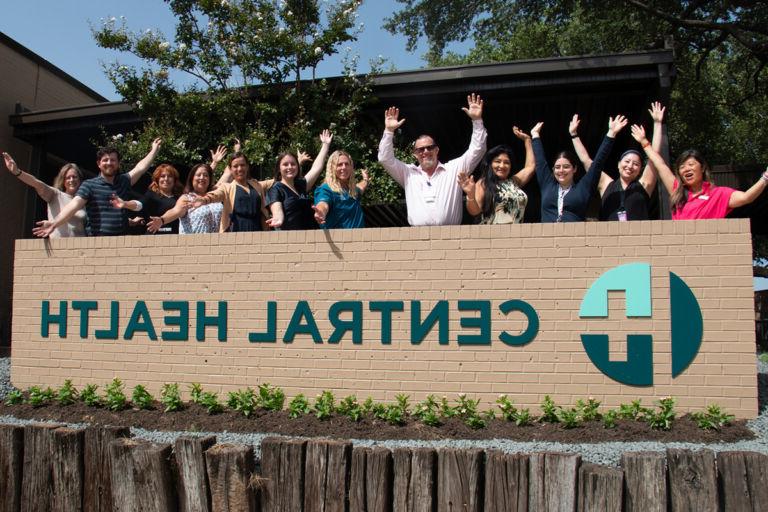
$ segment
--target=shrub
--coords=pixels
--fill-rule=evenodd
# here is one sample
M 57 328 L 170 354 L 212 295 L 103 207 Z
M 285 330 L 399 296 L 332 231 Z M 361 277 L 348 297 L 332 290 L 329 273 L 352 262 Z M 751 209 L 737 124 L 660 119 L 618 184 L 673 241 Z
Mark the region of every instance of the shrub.
M 190 391 L 190 400 L 192 403 L 199 404 L 202 397 L 203 391 L 202 385 L 198 383 L 193 383 L 189 385 Z
M 94 384 L 87 384 L 84 388 L 80 394 L 80 398 L 83 403 L 88 406 L 93 407 L 100 406 L 101 400 L 97 393 L 98 385 Z
M 165 406 L 164 412 L 172 412 L 181 410 L 183 407 L 183 403 L 181 399 L 179 387 L 178 383 L 165 383 L 161 389 L 161 396 L 160 400 Z
M 57 392 L 55 399 L 61 405 L 70 405 L 76 402 L 78 397 L 78 392 L 76 388 L 72 385 L 72 381 L 68 378 Z
M 335 410 L 335 399 L 332 392 L 326 390 L 317 396 L 313 409 L 317 418 L 322 420 L 330 418 Z
M 558 408 L 552 399 L 549 395 L 545 395 L 545 397 L 541 405 L 542 415 L 539 420 L 543 422 L 553 423 L 557 423 L 560 419 L 558 415 Z
M 127 402 L 126 394 L 125 396 L 123 389 L 123 384 L 118 378 L 114 378 L 110 384 L 105 389 L 105 395 L 103 401 L 108 410 L 117 411 L 123 410 L 126 406 Z
M 152 396 L 146 389 L 143 385 L 139 384 L 134 387 L 132 394 L 132 402 L 134 406 L 141 410 L 145 410 L 152 409 L 153 407 L 154 398 Z
M 437 426 L 441 424 L 440 411 L 440 404 L 434 395 L 428 395 L 425 400 L 417 404 L 412 415 L 427 426 Z
M 27 402 L 34 407 L 39 407 L 43 405 L 51 400 L 55 397 L 55 392 L 49 387 L 43 389 L 38 386 L 32 386 L 28 389 Z
M 244 416 L 249 417 L 253 414 L 256 408 L 256 400 L 254 391 L 249 387 L 244 390 L 240 390 L 233 392 L 229 392 L 227 404 L 233 410 L 241 412 Z
M 576 409 L 578 410 L 582 420 L 585 421 L 593 421 L 598 420 L 602 417 L 598 410 L 601 402 L 594 399 L 595 398 L 589 397 L 586 403 L 580 399 L 576 401 Z
M 675 399 L 670 397 L 659 399 L 656 403 L 659 409 L 658 411 L 647 410 L 645 417 L 646 421 L 651 428 L 659 430 L 669 430 L 676 416 L 674 409 Z
M 285 402 L 285 395 L 281 388 L 274 387 L 267 383 L 259 385 L 259 394 L 256 400 L 256 404 L 263 409 L 273 411 L 281 411 Z
M 22 392 L 18 389 L 14 389 L 7 394 L 5 402 L 6 405 L 15 405 L 22 404 L 24 400 L 24 396 Z
M 723 427 L 728 425 L 736 418 L 732 415 L 728 414 L 716 404 L 709 405 L 705 412 L 698 412 L 691 415 L 692 418 L 696 423 L 698 427 L 707 430 L 719 430 Z
M 353 421 L 357 422 L 361 420 L 364 415 L 363 407 L 359 403 L 355 395 L 351 395 L 342 399 L 336 409 L 338 413 L 348 417 Z
M 205 408 L 210 415 L 221 413 L 223 409 L 223 405 L 219 402 L 217 393 L 213 392 L 202 392 L 199 398 L 198 404 Z
M 311 412 L 311 408 L 309 402 L 303 394 L 299 394 L 293 398 L 289 404 L 288 409 L 288 413 L 290 418 L 295 419 L 303 415 L 309 414 Z
M 604 428 L 615 428 L 616 426 L 619 415 L 618 411 L 613 409 L 606 412 L 606 414 L 602 416 L 602 420 Z

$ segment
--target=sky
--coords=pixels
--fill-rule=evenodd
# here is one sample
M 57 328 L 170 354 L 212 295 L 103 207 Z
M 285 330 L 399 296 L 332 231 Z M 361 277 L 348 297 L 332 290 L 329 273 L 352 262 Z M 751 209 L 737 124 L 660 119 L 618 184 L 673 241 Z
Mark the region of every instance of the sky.
M 174 20 L 166 3 L 160 0 L 1 0 L 0 31 L 42 57 L 110 100 L 120 99 L 103 71 L 102 64 L 118 60 L 125 65 L 138 63 L 129 56 L 97 47 L 91 34 L 91 27 L 100 27 L 102 19 L 125 16 L 128 28 L 134 31 L 157 28 L 172 40 Z M 381 55 L 388 60 L 385 69 L 411 70 L 424 67 L 422 56 L 427 51 L 424 43 L 413 54 L 406 51 L 405 37 L 392 35 L 381 27 L 385 19 L 402 5 L 393 0 L 365 0 L 359 11 L 359 21 L 365 24 L 357 43 L 352 44 L 352 52 L 359 55 L 359 72 L 369 72 L 369 61 Z M 336 76 L 342 73 L 341 57 L 336 55 L 321 64 L 317 76 Z M 452 49 L 459 50 L 467 45 L 454 45 Z

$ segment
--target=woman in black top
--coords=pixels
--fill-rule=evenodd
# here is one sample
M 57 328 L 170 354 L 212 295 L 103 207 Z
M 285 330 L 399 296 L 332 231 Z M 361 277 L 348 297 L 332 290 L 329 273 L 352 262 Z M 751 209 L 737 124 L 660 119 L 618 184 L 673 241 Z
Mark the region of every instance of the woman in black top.
M 166 212 L 174 208 L 181 193 L 182 189 L 178 171 L 171 165 L 167 164 L 160 164 L 155 170 L 152 175 L 152 181 L 147 192 L 141 201 L 143 205 L 141 212 L 142 217 L 146 222 L 152 217 L 160 217 Z M 178 219 L 159 228 L 155 234 L 178 234 Z
M 325 130 L 320 134 L 321 149 L 306 177 L 302 177 L 298 160 L 292 153 L 284 153 L 278 156 L 275 169 L 274 183 L 267 193 L 267 204 L 273 217 L 267 221 L 268 225 L 274 229 L 289 230 L 317 229 L 309 193 L 314 186 L 325 163 L 332 138 L 330 130 Z
M 598 182 L 598 188 L 601 198 L 600 220 L 622 221 L 631 220 L 649 220 L 649 211 L 650 197 L 655 189 L 657 178 L 656 171 L 651 162 L 647 162 L 641 176 L 643 159 L 640 151 L 629 149 L 622 154 L 618 163 L 618 179 L 614 179 L 603 171 Z M 573 141 L 574 149 L 585 167 L 591 165 L 592 161 L 585 147 L 579 138 L 577 132 L 580 122 L 578 115 L 574 115 L 569 127 L 569 132 Z M 665 108 L 658 102 L 654 102 L 649 112 L 654 122 L 653 147 L 658 151 L 661 144 L 662 132 L 662 124 Z

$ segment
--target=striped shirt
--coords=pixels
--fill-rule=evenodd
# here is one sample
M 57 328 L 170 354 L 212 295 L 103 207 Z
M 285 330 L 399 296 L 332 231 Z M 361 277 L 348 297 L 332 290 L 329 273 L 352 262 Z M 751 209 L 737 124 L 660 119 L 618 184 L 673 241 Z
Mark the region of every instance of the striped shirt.
M 118 174 L 114 179 L 114 183 L 110 184 L 100 175 L 95 178 L 85 180 L 75 194 L 86 201 L 87 231 L 89 236 L 101 236 L 122 235 L 126 233 L 127 227 L 128 215 L 126 210 L 113 207 L 110 203 L 110 199 L 114 195 L 128 201 L 131 188 L 130 177 L 126 174 Z

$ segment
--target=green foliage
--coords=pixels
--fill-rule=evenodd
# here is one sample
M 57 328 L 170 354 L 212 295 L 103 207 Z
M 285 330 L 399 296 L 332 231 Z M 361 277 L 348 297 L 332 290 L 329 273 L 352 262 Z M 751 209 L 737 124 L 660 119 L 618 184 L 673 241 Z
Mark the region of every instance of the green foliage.
M 217 414 L 223 411 L 223 406 L 218 399 L 218 394 L 214 392 L 202 392 L 197 403 L 204 408 L 205 408 L 209 415 Z
M 674 409 L 675 399 L 670 397 L 666 397 L 655 402 L 658 408 L 658 411 L 647 410 L 645 417 L 646 421 L 651 428 L 659 430 L 669 430 L 676 416 Z
M 123 384 L 118 378 L 114 378 L 111 382 L 105 389 L 105 395 L 103 398 L 103 403 L 106 407 L 108 409 L 112 411 L 120 411 L 126 408 L 127 400 L 124 390 Z
M 511 400 L 505 395 L 500 395 L 497 402 L 503 418 L 508 421 L 513 421 L 518 426 L 523 426 L 528 425 L 532 422 L 532 418 L 529 409 L 520 409 L 516 408 Z
M 306 397 L 303 394 L 299 394 L 291 400 L 288 407 L 289 415 L 290 418 L 295 419 L 307 414 L 311 413 L 311 407 Z
M 6 396 L 5 403 L 7 405 L 17 405 L 22 404 L 24 400 L 24 396 L 21 390 L 16 389 L 11 390 Z
M 577 408 L 560 408 L 558 411 L 558 417 L 559 421 L 563 426 L 564 428 L 569 429 L 577 427 L 581 425 L 583 421 L 580 412 Z
M 78 391 L 73 385 L 71 379 L 66 379 L 64 383 L 58 390 L 55 398 L 57 402 L 61 405 L 70 405 L 76 402 L 78 398 Z
M 195 404 L 199 404 L 203 394 L 203 389 L 201 383 L 193 383 L 189 385 L 190 395 L 190 401 Z
M 44 389 L 38 386 L 32 386 L 28 389 L 27 396 L 27 402 L 34 407 L 40 407 L 55 398 L 55 392 L 49 387 Z
M 148 410 L 153 409 L 154 398 L 147 390 L 143 385 L 139 384 L 134 387 L 132 394 L 131 400 L 135 407 L 141 410 Z
M 330 418 L 335 410 L 335 398 L 332 392 L 327 390 L 318 395 L 317 395 L 313 409 L 318 419 L 324 420 Z
M 646 416 L 651 411 L 641 405 L 641 400 L 633 400 L 630 404 L 620 404 L 618 413 L 618 417 L 622 419 L 633 420 L 639 420 Z
M 94 407 L 101 405 L 101 400 L 97 393 L 98 385 L 94 384 L 87 384 L 84 388 L 80 394 L 80 398 L 86 406 Z
M 590 396 L 586 402 L 580 399 L 576 403 L 576 407 L 582 420 L 585 421 L 593 421 L 598 420 L 602 417 L 598 410 L 601 403 Z
M 441 425 L 440 404 L 434 395 L 428 395 L 423 401 L 418 403 L 415 408 L 413 414 L 414 417 L 426 425 L 435 427 Z
M 480 400 L 478 399 L 475 400 L 467 398 L 466 394 L 462 393 L 458 395 L 457 403 L 454 409 L 456 416 L 461 417 L 466 425 L 474 429 L 484 428 L 487 423 L 485 418 L 479 413 L 478 408 Z
M 273 411 L 281 411 L 285 402 L 285 395 L 282 389 L 274 387 L 267 383 L 259 385 L 258 389 L 259 393 L 256 399 L 256 405 L 263 409 Z
M 549 395 L 545 395 L 545 397 L 541 405 L 542 415 L 539 420 L 540 422 L 556 423 L 560 421 L 558 413 L 558 408 L 552 399 Z
M 763 353 L 759 355 L 759 360 L 764 363 L 768 363 L 768 353 Z
M 615 428 L 619 417 L 618 411 L 612 409 L 608 411 L 602 416 L 602 420 L 604 428 Z
M 351 395 L 342 399 L 336 409 L 339 414 L 349 417 L 352 421 L 357 422 L 361 420 L 365 414 L 362 406 L 359 404 L 355 395 Z
M 165 383 L 161 389 L 161 396 L 160 401 L 165 407 L 165 412 L 172 412 L 181 410 L 183 408 L 183 404 L 180 393 L 179 385 L 176 383 Z
M 256 396 L 253 389 L 247 387 L 246 389 L 228 393 L 228 399 L 227 403 L 228 407 L 236 411 L 241 412 L 244 416 L 249 417 L 253 414 L 256 409 Z
M 716 404 L 712 404 L 707 407 L 706 412 L 698 412 L 691 415 L 692 419 L 696 422 L 698 427 L 707 430 L 719 430 L 723 427 L 731 424 L 731 422 L 736 418 L 732 415 L 728 414 Z

